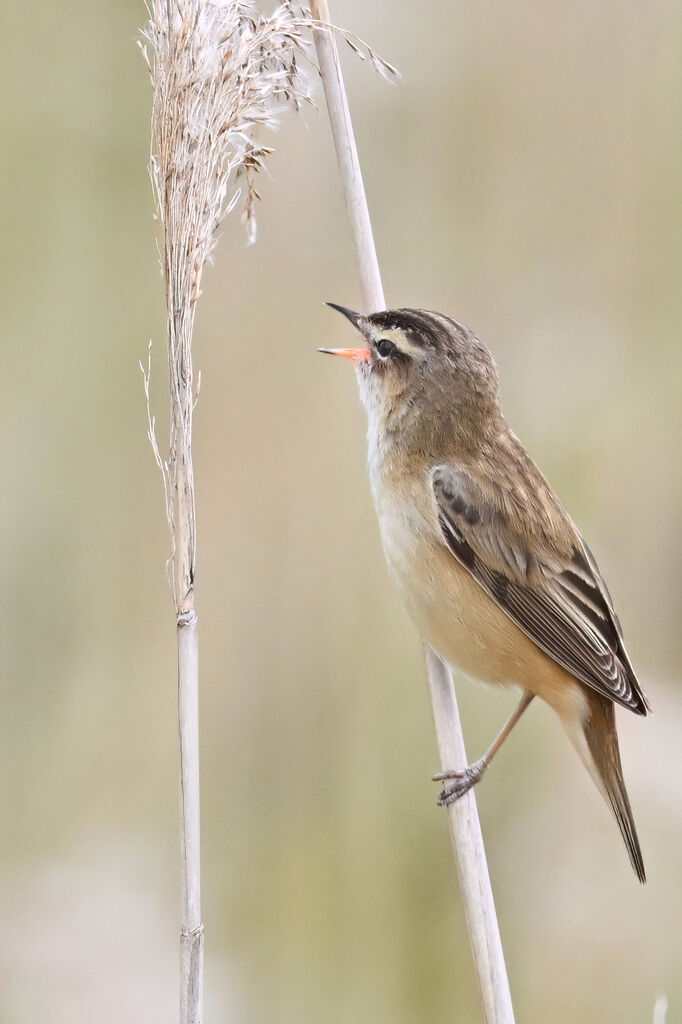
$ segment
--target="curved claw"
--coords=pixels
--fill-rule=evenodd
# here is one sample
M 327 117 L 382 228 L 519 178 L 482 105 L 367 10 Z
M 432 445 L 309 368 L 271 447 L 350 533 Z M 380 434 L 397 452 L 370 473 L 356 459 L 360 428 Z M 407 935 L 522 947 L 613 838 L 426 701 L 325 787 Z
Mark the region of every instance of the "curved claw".
M 433 781 L 441 781 L 452 780 L 452 785 L 445 787 L 440 794 L 438 800 L 438 806 L 446 806 L 454 802 L 464 795 L 480 780 L 487 765 L 485 761 L 482 759 L 460 772 L 454 771 L 447 771 L 434 774 Z

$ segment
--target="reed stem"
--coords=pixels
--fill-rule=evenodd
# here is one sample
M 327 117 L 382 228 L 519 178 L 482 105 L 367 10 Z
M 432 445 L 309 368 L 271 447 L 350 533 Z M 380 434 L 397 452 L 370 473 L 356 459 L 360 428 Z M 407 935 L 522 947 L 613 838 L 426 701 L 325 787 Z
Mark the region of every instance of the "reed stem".
M 163 481 L 172 552 L 170 562 L 176 622 L 178 669 L 178 711 L 180 746 L 181 929 L 180 942 L 180 1024 L 201 1024 L 203 1012 L 203 930 L 201 906 L 198 625 L 195 607 L 196 548 L 197 531 L 192 448 L 193 409 L 197 398 L 192 362 L 192 337 L 203 271 L 216 244 L 218 228 L 224 216 L 242 199 L 250 240 L 255 239 L 255 179 L 271 150 L 258 141 L 258 129 L 275 125 L 274 110 L 287 103 L 296 108 L 308 97 L 297 69 L 304 50 L 300 12 L 284 1 L 267 17 L 249 0 L 214 3 L 203 0 L 149 0 L 149 19 L 140 44 L 149 69 L 153 89 L 151 175 L 162 236 L 160 250 L 166 297 L 170 414 L 168 456 L 161 456 L 150 406 L 151 355 L 143 371 L 148 420 L 148 434 Z
M 513 1009 L 475 797 L 473 789 L 447 808 L 447 813 L 472 953 L 480 990 L 486 1024 L 514 1024 Z M 386 308 L 373 234 L 344 82 L 333 31 L 317 28 L 313 32 L 356 255 L 364 304 L 369 313 Z M 451 671 L 433 650 L 425 645 L 425 662 L 442 770 L 463 770 L 467 765 L 465 748 Z M 330 25 L 331 21 L 327 0 L 311 0 L 311 12 L 315 20 Z

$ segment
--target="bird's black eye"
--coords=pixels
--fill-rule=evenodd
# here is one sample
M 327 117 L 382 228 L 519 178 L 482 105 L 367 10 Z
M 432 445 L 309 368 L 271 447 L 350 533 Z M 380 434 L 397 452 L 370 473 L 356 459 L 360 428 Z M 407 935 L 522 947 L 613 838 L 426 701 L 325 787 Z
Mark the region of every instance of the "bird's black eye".
M 382 338 L 376 344 L 376 348 L 379 355 L 383 360 L 391 356 L 396 350 L 396 345 L 387 338 Z

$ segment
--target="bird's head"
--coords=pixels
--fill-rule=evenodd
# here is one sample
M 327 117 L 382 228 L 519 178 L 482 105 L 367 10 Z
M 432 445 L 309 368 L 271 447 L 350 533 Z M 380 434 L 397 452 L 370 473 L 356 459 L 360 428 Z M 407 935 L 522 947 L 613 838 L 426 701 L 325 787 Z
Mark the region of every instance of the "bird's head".
M 330 302 L 331 307 L 342 313 L 362 335 L 363 347 L 344 349 L 323 348 L 319 351 L 350 358 L 355 365 L 362 401 L 372 422 L 381 432 L 401 435 L 404 443 L 432 449 L 441 437 L 463 443 L 486 434 L 499 418 L 499 386 L 496 366 L 489 350 L 473 333 L 449 317 L 431 311 L 404 308 L 363 315 Z

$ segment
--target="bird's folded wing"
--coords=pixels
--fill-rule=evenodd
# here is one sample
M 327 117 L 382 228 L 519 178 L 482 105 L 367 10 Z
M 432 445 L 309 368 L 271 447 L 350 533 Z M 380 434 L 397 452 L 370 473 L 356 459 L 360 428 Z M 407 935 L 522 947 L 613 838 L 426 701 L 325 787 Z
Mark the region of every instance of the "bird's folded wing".
M 610 699 L 640 714 L 645 714 L 649 707 L 625 651 L 621 631 L 608 591 L 589 550 L 576 531 L 571 554 L 559 556 L 556 548 L 537 539 L 529 541 L 504 512 L 503 503 L 496 502 L 466 470 L 451 464 L 434 467 L 431 478 L 442 534 L 450 551 L 516 624 L 548 655 L 579 680 Z

